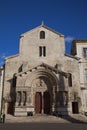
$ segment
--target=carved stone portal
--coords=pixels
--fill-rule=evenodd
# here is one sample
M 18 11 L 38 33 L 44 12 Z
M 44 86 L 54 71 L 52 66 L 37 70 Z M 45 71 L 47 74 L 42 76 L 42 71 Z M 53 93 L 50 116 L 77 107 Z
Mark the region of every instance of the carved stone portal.
M 47 87 L 47 85 L 44 80 L 45 79 L 39 78 L 37 79 L 35 79 L 33 83 L 33 86 L 36 88 L 42 88 Z

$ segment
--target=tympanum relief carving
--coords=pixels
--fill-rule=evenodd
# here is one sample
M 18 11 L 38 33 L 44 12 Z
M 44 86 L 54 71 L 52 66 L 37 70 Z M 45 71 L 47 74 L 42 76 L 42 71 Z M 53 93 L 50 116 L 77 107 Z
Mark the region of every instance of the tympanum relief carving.
M 37 79 L 35 79 L 32 84 L 33 88 L 37 90 L 38 88 L 38 90 L 42 90 L 47 89 L 47 85 L 45 81 L 43 80 L 45 79 L 39 78 Z

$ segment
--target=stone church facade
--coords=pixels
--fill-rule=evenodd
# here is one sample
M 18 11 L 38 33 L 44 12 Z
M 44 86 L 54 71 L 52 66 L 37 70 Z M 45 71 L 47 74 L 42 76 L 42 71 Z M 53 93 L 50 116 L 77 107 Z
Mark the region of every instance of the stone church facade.
M 33 114 L 45 114 L 60 113 L 64 115 L 69 115 L 73 113 L 74 113 L 78 114 L 83 112 L 81 95 L 80 82 L 79 62 L 79 58 L 75 56 L 66 55 L 65 52 L 65 46 L 64 35 L 61 34 L 42 24 L 42 25 L 39 26 L 25 33 L 20 36 L 20 41 L 19 54 L 5 58 L 5 68 L 4 81 L 3 102 L 3 112 L 7 114 L 7 113 L 12 114 L 16 116 L 27 116 L 29 112 L 33 112 Z

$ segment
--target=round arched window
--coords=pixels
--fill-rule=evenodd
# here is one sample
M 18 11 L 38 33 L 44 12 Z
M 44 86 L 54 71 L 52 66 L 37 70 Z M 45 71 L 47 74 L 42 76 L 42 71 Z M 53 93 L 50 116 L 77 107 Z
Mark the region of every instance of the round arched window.
M 40 39 L 45 39 L 45 32 L 44 31 L 40 31 Z

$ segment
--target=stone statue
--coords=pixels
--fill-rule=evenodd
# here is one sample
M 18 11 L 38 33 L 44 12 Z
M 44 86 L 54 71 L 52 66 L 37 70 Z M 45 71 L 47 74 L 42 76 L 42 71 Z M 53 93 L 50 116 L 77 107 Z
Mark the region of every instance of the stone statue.
M 36 87 L 44 87 L 45 85 L 44 81 L 42 79 L 38 79 L 37 81 L 36 79 Z
M 64 92 L 63 96 L 64 102 L 64 106 L 66 106 L 68 102 L 68 97 L 67 92 Z
M 17 92 L 17 99 L 16 99 L 20 106 L 21 100 L 21 92 Z
M 25 106 L 26 100 L 26 92 L 24 91 L 22 95 L 22 101 Z

